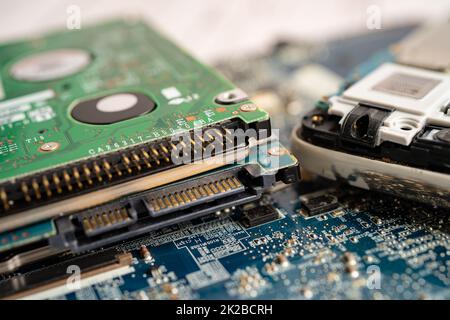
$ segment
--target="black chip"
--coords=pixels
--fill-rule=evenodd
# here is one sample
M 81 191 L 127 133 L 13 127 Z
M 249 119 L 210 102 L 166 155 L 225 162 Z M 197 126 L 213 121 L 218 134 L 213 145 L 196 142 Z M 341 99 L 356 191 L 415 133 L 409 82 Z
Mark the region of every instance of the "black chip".
M 309 216 L 313 216 L 331 211 L 338 208 L 340 206 L 337 199 L 334 195 L 329 194 L 320 192 L 321 193 L 314 193 L 309 195 L 301 196 L 300 199 L 305 213 Z
M 279 217 L 278 211 L 271 205 L 265 205 L 263 206 L 257 206 L 244 212 L 241 220 L 242 224 L 246 227 L 251 227 L 275 220 Z
M 123 92 L 100 97 L 93 99 L 80 102 L 72 109 L 71 114 L 73 118 L 81 122 L 91 124 L 110 124 L 119 122 L 146 114 L 154 110 L 156 106 L 155 102 L 145 95 L 139 93 Z

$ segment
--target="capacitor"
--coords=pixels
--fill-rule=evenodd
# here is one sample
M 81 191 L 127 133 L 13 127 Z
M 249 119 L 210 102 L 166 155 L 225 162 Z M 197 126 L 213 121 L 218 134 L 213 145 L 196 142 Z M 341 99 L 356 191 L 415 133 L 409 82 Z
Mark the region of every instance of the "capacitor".
M 140 248 L 140 252 L 142 257 L 146 263 L 152 262 L 153 260 L 153 258 L 150 252 L 146 246 L 144 245 L 143 244 Z

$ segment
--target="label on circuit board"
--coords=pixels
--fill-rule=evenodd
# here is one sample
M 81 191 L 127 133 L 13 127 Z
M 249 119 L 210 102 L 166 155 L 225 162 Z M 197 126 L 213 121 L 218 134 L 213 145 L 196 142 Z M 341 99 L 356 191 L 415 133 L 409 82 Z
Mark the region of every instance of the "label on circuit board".
M 45 105 L 45 101 L 53 97 L 54 96 L 54 92 L 50 90 L 43 91 L 11 99 L 0 103 L 0 126 L 9 124 L 28 119 L 33 122 L 40 122 L 51 119 L 56 115 L 50 106 Z M 32 103 L 44 103 L 44 105 L 32 110 Z

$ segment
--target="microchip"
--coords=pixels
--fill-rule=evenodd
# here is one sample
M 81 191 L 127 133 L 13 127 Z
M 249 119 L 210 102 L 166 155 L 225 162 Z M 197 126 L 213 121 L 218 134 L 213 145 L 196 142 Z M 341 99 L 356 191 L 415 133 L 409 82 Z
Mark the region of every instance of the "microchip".
M 242 224 L 247 228 L 257 226 L 270 221 L 277 219 L 279 215 L 278 211 L 271 205 L 265 205 L 263 206 L 257 206 L 251 209 L 245 211 L 241 219 Z
M 309 217 L 315 216 L 321 214 L 337 209 L 340 206 L 337 199 L 334 195 L 328 193 L 320 192 L 318 193 L 313 193 L 306 195 L 301 196 L 300 198 L 303 210 L 302 209 L 302 213 Z

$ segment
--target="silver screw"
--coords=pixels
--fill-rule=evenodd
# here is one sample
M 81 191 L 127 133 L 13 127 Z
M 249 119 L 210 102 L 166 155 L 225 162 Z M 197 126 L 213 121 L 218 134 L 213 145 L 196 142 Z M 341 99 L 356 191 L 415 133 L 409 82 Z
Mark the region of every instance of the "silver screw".
M 39 147 L 39 149 L 40 151 L 45 152 L 50 152 L 58 149 L 60 145 L 58 142 L 48 142 L 43 144 Z
M 253 112 L 257 110 L 257 106 L 254 104 L 245 104 L 241 106 L 240 107 L 240 111 L 245 112 Z

